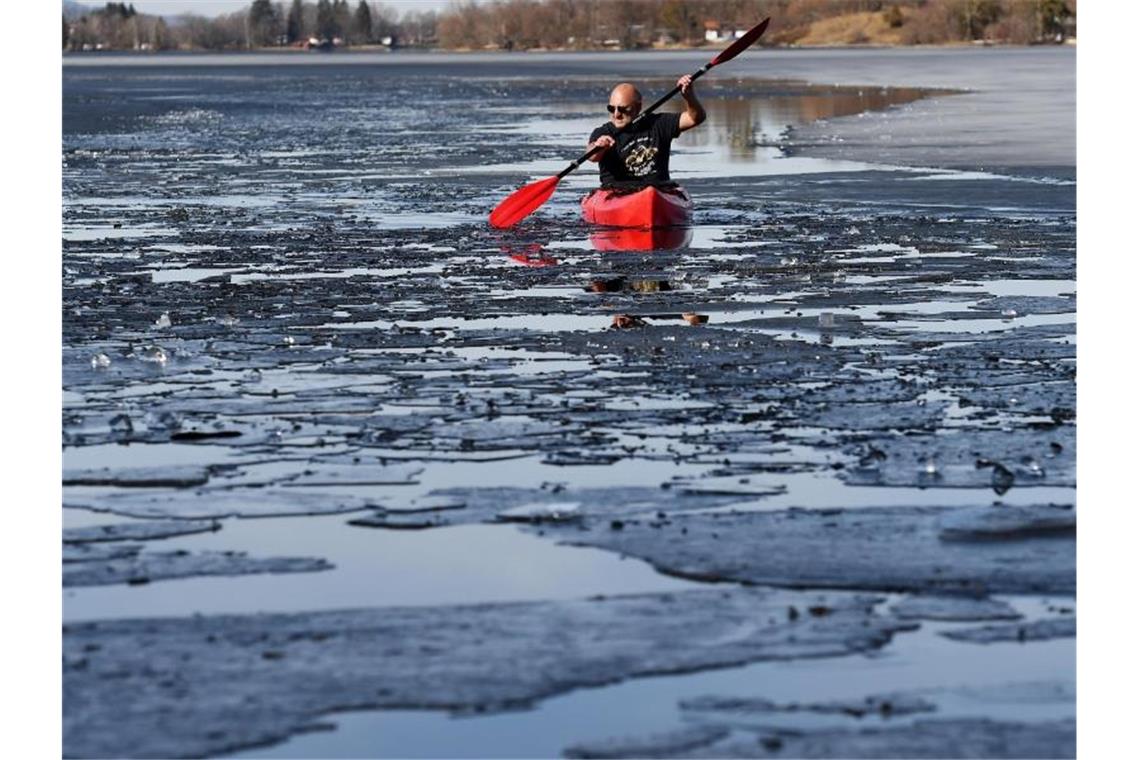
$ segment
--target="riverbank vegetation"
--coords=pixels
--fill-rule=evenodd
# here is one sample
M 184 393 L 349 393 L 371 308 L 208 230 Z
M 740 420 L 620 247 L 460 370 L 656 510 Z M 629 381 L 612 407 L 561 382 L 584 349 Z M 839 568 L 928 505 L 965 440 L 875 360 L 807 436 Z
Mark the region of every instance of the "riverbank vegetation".
M 211 19 L 190 14 L 169 18 L 138 13 L 131 3 L 107 3 L 99 9 L 66 2 L 63 23 L 63 48 L 72 51 L 115 50 L 231 50 L 273 47 L 316 49 L 374 45 L 472 50 L 583 50 L 697 46 L 722 43 L 768 15 L 774 20 L 763 45 L 895 45 L 968 43 L 1033 44 L 1074 38 L 1076 33 L 1076 0 L 483 0 L 455 0 L 446 10 L 399 13 L 380 2 L 330 0 L 277 2 L 253 0 L 246 9 Z

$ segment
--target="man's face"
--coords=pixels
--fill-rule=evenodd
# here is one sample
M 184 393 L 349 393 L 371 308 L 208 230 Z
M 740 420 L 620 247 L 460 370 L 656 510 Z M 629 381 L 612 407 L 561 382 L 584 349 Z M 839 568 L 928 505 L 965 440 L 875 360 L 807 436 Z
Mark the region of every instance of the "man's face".
M 641 102 L 634 94 L 622 92 L 611 94 L 607 108 L 610 113 L 610 121 L 616 127 L 621 128 L 626 126 L 639 114 L 641 107 Z

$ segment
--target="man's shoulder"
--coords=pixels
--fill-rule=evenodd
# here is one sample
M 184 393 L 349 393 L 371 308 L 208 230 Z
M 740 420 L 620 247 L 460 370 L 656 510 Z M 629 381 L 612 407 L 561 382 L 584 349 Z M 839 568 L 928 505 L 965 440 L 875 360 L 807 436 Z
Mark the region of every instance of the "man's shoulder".
M 680 121 L 681 113 L 667 112 L 665 113 L 658 113 L 650 115 L 652 120 L 648 126 L 650 129 L 663 131 L 669 137 L 673 137 L 677 134 Z

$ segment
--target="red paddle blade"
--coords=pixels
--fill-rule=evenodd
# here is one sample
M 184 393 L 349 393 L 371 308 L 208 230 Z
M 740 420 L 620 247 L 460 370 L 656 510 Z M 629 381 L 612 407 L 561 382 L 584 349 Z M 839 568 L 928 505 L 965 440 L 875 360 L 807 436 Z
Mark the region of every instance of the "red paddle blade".
M 716 56 L 710 63 L 714 66 L 727 62 L 738 55 L 753 44 L 766 30 L 770 21 L 770 17 L 755 26 Z
M 554 176 L 527 185 L 514 192 L 500 203 L 490 214 L 490 224 L 497 228 L 507 228 L 516 224 L 546 202 L 553 193 L 560 179 Z

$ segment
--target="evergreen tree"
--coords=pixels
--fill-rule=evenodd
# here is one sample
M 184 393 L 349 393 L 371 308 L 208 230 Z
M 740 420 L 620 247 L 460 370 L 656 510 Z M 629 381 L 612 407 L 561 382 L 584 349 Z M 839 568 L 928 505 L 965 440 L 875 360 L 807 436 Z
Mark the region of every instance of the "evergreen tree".
M 331 0 L 318 0 L 317 7 L 317 36 L 323 38 L 331 40 L 336 34 L 336 26 L 333 6 Z
M 155 23 L 154 32 L 154 38 L 153 45 L 156 50 L 163 50 L 171 47 L 171 35 L 168 26 L 162 17 L 159 17 Z
M 294 43 L 301 39 L 303 35 L 303 15 L 302 0 L 293 0 L 287 17 L 286 28 L 286 38 L 288 43 Z
M 345 37 L 351 28 L 353 19 L 352 12 L 349 6 L 348 0 L 334 0 L 334 12 L 336 31 L 336 36 Z
M 1043 0 L 1038 2 L 1039 26 L 1043 35 L 1052 37 L 1064 33 L 1064 23 L 1073 15 L 1063 0 Z
M 370 8 L 365 0 L 360 0 L 359 4 L 356 10 L 354 20 L 354 31 L 358 41 L 363 42 L 367 42 L 371 40 L 372 36 L 372 20 Z
M 277 10 L 270 0 L 253 0 L 247 18 L 247 31 L 248 45 L 252 47 L 264 46 L 272 43 L 276 37 L 277 17 Z

